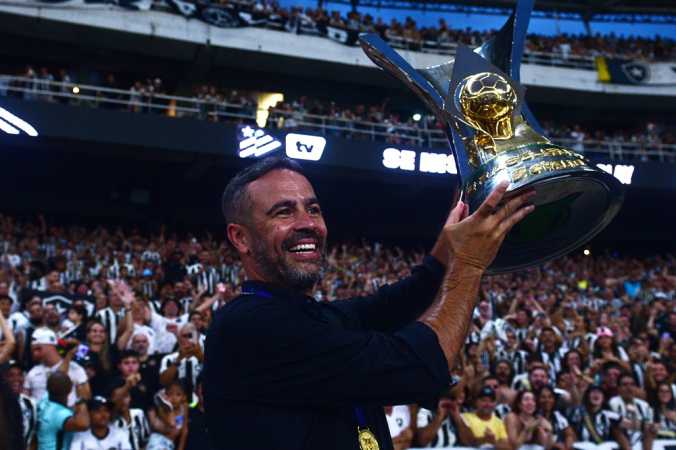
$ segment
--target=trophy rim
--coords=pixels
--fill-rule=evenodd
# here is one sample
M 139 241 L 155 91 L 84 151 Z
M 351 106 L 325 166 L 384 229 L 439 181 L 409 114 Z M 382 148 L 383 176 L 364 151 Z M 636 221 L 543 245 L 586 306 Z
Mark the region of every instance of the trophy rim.
M 599 217 L 595 225 L 579 238 L 570 244 L 558 250 L 543 257 L 519 264 L 492 268 L 492 263 L 483 273 L 488 276 L 506 274 L 528 269 L 551 261 L 567 254 L 586 243 L 602 231 L 615 217 L 619 211 L 624 201 L 624 188 L 621 182 L 611 174 L 599 169 L 595 171 L 557 174 L 532 184 L 526 185 L 509 193 L 516 196 L 522 190 L 530 189 L 549 184 L 564 182 L 570 178 L 589 178 L 606 189 L 607 197 L 606 209 Z

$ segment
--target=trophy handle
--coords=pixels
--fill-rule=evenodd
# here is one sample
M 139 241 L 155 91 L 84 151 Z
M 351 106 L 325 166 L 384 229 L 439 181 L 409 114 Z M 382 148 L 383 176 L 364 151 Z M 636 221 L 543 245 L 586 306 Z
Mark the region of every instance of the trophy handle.
M 431 110 L 440 122 L 449 141 L 458 171 L 458 187 L 462 186 L 462 180 L 467 178 L 472 171 L 468 163 L 468 159 L 463 146 L 456 146 L 454 142 L 459 137 L 446 117 L 444 111 L 444 100 L 446 93 L 439 93 L 425 77 L 413 67 L 400 55 L 393 49 L 377 34 L 364 34 L 359 37 L 361 47 L 368 57 L 377 65 L 403 83 L 417 95 Z

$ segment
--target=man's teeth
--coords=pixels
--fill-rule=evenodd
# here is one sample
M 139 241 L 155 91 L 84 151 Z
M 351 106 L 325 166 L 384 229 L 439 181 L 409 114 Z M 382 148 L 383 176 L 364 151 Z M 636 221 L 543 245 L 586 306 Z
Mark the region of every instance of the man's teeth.
M 316 248 L 316 244 L 299 244 L 294 246 L 289 249 L 291 252 L 298 253 L 310 253 L 314 252 Z

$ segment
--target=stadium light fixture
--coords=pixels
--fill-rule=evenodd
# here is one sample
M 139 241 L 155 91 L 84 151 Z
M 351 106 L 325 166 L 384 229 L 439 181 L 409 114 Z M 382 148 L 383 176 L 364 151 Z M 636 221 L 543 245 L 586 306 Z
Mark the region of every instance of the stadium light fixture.
M 72 89 L 73 94 L 79 94 L 80 90 L 81 89 L 77 86 L 74 86 Z
M 589 249 L 585 249 L 583 252 L 585 256 L 589 256 L 591 252 L 590 251 Z
M 422 117 L 421 114 L 417 113 L 415 114 L 414 114 L 412 118 L 413 118 L 413 120 L 417 122 L 421 120 Z

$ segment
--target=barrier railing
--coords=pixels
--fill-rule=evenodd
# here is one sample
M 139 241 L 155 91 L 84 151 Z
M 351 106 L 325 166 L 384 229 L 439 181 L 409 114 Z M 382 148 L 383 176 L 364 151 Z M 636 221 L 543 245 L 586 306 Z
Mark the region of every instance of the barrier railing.
M 255 124 L 259 109 L 251 105 L 235 104 L 207 97 L 188 97 L 160 94 L 133 89 L 127 90 L 53 81 L 35 78 L 0 75 L 0 99 L 10 96 L 33 100 L 129 111 L 133 113 L 145 113 L 223 122 Z M 336 136 L 390 143 L 394 145 L 407 145 L 434 148 L 448 148 L 448 142 L 443 132 L 435 127 L 428 127 L 425 119 L 415 124 L 384 121 L 378 122 L 359 120 L 341 115 L 317 115 L 304 112 L 270 108 L 265 127 L 289 130 L 297 130 L 331 136 Z M 676 145 L 668 145 L 657 142 L 625 142 L 620 139 L 610 138 L 603 140 L 560 138 L 554 137 L 552 142 L 590 157 L 616 160 L 667 161 L 672 162 L 676 160 Z
M 525 50 L 523 54 L 523 62 L 529 64 L 534 64 L 561 67 L 576 68 L 586 70 L 596 70 L 595 58 L 590 56 L 580 56 L 567 53 L 544 52 L 540 52 L 529 50 Z M 393 35 L 387 35 L 387 42 L 394 48 L 427 53 L 446 54 L 452 56 L 456 54 L 458 44 L 451 42 L 414 39 Z

